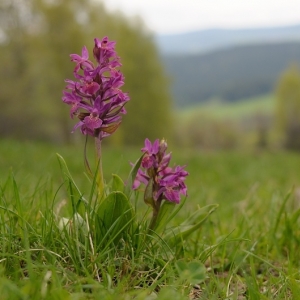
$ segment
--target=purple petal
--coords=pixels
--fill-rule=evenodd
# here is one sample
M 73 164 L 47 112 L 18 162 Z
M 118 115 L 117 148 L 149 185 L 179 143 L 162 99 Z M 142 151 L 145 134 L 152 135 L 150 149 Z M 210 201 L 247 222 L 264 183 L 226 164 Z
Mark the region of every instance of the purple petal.
M 147 137 L 145 140 L 145 146 L 140 150 L 143 152 L 148 152 L 150 153 L 152 149 L 152 145 L 149 139 Z
M 142 183 L 136 179 L 135 179 L 132 186 L 132 189 L 136 190 L 140 185 Z
M 161 161 L 159 168 L 159 170 L 162 170 L 167 168 L 171 159 L 171 153 L 164 155 Z
M 87 49 L 85 45 L 82 49 L 82 57 L 85 61 L 86 60 L 89 58 L 89 54 Z
M 155 164 L 155 158 L 151 156 L 147 155 L 146 154 L 142 160 L 141 164 L 143 168 L 148 169 L 154 166 Z
M 159 139 L 156 139 L 153 144 L 152 147 L 152 154 L 157 154 L 159 150 Z
M 171 189 L 166 189 L 166 191 L 164 193 L 165 198 L 170 201 L 179 204 L 180 200 L 180 196 L 178 191 Z

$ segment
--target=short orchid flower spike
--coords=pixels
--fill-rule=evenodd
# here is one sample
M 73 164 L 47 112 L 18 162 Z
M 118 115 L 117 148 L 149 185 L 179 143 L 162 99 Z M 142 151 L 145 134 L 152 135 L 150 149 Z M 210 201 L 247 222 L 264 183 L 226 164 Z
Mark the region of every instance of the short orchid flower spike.
M 140 185 L 142 183 L 148 186 L 148 184 L 152 184 L 151 191 L 152 189 L 152 197 L 154 201 L 160 201 L 165 200 L 179 204 L 181 195 L 187 196 L 187 188 L 184 182 L 188 173 L 188 172 L 184 170 L 185 166 L 177 166 L 173 168 L 169 166 L 171 158 L 171 153 L 166 153 L 167 148 L 167 144 L 165 140 L 155 140 L 152 144 L 147 138 L 145 141 L 145 145 L 141 150 L 144 154 L 140 167 L 133 185 L 133 189 L 137 189 Z

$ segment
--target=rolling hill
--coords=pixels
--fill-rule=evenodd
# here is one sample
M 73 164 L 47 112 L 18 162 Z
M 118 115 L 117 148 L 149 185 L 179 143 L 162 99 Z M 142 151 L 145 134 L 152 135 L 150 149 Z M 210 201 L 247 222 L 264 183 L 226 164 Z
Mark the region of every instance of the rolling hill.
M 224 101 L 231 102 L 272 92 L 281 73 L 292 64 L 296 64 L 300 65 L 300 42 L 289 42 L 281 43 L 266 43 L 237 46 L 213 51 L 206 53 L 190 55 L 191 54 L 166 55 L 162 56 L 162 61 L 171 80 L 172 86 L 172 91 L 176 107 L 190 106 L 199 103 L 207 102 L 210 98 L 218 98 Z

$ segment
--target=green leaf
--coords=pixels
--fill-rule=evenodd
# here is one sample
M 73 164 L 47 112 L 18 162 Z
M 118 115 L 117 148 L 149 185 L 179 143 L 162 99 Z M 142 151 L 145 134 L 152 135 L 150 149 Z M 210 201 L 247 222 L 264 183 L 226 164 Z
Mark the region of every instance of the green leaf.
M 153 230 L 157 233 L 163 232 L 165 228 L 165 226 L 169 223 L 171 218 L 170 219 L 171 214 L 174 209 L 176 204 L 169 201 L 164 201 L 160 208 L 158 216 L 156 222 L 156 226 Z
M 125 190 L 125 194 L 130 198 L 132 191 L 132 187 L 137 174 L 138 170 L 140 167 L 142 160 L 144 156 L 144 153 L 136 162 L 133 166 L 129 174 L 128 178 L 126 182 Z
M 87 206 L 87 202 L 86 200 L 83 196 L 80 190 L 76 184 L 73 178 L 63 157 L 57 153 L 56 153 L 60 166 L 61 171 L 63 175 L 63 177 L 68 183 L 70 196 L 73 208 L 73 213 L 79 212 L 83 218 L 84 215 L 85 209 L 86 204 Z M 75 195 L 78 200 L 77 202 L 75 199 Z M 75 187 L 75 192 L 74 190 Z
M 172 211 L 172 213 L 170 215 L 169 220 L 172 220 L 174 217 L 175 219 L 175 217 L 182 208 L 184 205 L 187 199 L 187 197 L 185 197 L 180 203 L 179 205 L 176 205 L 176 209 Z
M 210 215 L 219 206 L 216 204 L 211 204 L 213 205 L 208 205 L 199 209 L 194 213 L 184 222 L 180 225 L 174 228 L 170 229 L 164 237 L 165 241 L 166 240 L 170 247 L 171 247 L 183 240 L 184 240 L 191 234 L 200 228 L 201 226 L 206 220 Z
M 292 278 L 289 278 L 289 286 L 291 290 L 293 295 L 294 295 L 294 299 L 296 299 L 296 297 L 300 294 L 300 290 L 299 283 L 297 282 L 298 281 Z
M 81 195 L 81 193 L 74 180 L 71 175 L 71 174 L 63 157 L 57 153 L 56 153 L 60 166 L 60 168 L 63 174 L 64 178 L 71 182 L 72 184 L 75 188 L 77 192 Z
M 191 284 L 195 285 L 200 283 L 206 279 L 206 269 L 204 265 L 199 261 L 198 260 L 194 260 L 189 262 L 187 262 L 183 260 L 178 260 L 176 263 L 176 267 L 179 274 L 181 280 L 186 281 Z
M 273 235 L 275 236 L 277 232 L 277 230 L 279 226 L 282 215 L 284 214 L 287 202 L 289 199 L 291 195 L 291 192 L 290 192 L 285 196 L 284 200 L 283 200 L 278 213 L 277 216 L 275 224 L 273 231 Z
M 193 225 L 203 220 L 204 222 L 203 218 L 206 219 L 211 213 L 217 209 L 219 205 L 217 204 L 211 204 L 200 208 L 190 215 L 182 224 L 183 225 Z
M 295 211 L 292 215 L 290 219 L 291 221 L 291 225 L 295 228 L 296 228 L 298 219 L 299 219 L 300 213 L 300 209 L 299 209 Z
M 100 239 L 99 241 L 108 236 L 116 242 L 120 239 L 120 238 L 130 227 L 130 226 L 134 221 L 134 217 L 133 208 L 127 197 L 121 192 L 116 191 L 109 194 L 101 203 L 97 211 L 98 221 L 98 230 L 97 234 Z
M 112 191 L 118 191 L 123 192 L 124 190 L 124 186 L 125 186 L 123 181 L 118 175 L 114 174 L 111 176 L 113 177 L 112 184 Z

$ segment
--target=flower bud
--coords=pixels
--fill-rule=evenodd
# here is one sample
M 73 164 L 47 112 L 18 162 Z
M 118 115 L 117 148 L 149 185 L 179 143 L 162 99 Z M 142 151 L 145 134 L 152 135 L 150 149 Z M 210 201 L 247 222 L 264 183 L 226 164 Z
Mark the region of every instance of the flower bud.
M 163 156 L 166 150 L 168 145 L 167 144 L 166 140 L 164 139 L 163 138 L 160 142 L 159 147 L 159 153 L 162 157 Z

